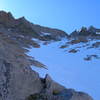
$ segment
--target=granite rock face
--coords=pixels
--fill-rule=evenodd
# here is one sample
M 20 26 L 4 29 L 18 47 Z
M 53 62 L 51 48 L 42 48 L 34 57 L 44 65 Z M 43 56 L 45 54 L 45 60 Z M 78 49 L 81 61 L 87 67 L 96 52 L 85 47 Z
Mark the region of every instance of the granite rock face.
M 51 79 L 49 75 L 45 75 L 47 76 L 43 79 L 42 80 L 43 84 L 43 88 L 41 92 L 39 93 L 34 94 L 29 96 L 29 97 L 25 99 L 27 100 L 93 100 L 88 94 L 81 92 L 76 92 L 76 91 L 72 89 L 68 89 L 63 86 L 62 86 Z
M 43 41 L 58 41 L 63 38 L 66 38 L 67 36 L 68 35 L 64 32 L 60 30 L 54 29 L 49 28 L 40 26 L 39 25 L 35 25 L 26 20 L 24 17 L 17 19 L 14 18 L 11 13 L 6 13 L 8 12 L 1 11 L 0 14 L 0 100 L 93 100 L 89 95 L 82 92 L 76 92 L 75 90 L 71 89 L 67 89 L 63 86 L 62 86 L 51 79 L 52 78 L 48 75 L 44 78 L 39 77 L 39 74 L 31 69 L 30 66 L 33 65 L 39 67 L 46 68 L 46 66 L 40 62 L 31 57 L 26 54 L 28 52 L 28 48 L 32 47 L 37 48 L 41 47 L 40 46 L 37 42 L 33 40 L 33 38 L 36 39 Z
M 32 94 L 40 92 L 42 88 L 41 81 L 39 77 L 38 73 L 37 73 L 33 71 L 28 67 L 23 66 L 19 66 L 16 62 L 16 65 L 12 65 L 12 64 L 0 59 L 0 100 L 24 100 L 28 95 L 34 93 Z

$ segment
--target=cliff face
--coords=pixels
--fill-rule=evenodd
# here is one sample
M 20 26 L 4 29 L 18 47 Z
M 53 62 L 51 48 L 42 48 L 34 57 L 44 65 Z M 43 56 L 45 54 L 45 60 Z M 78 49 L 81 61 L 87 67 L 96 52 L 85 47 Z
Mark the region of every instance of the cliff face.
M 41 47 L 40 46 L 40 44 L 33 40 L 33 38 L 42 41 L 58 41 L 62 39 L 62 38 L 66 38 L 69 36 L 64 32 L 60 30 L 47 28 L 37 25 L 35 25 L 27 21 L 24 17 L 19 19 L 15 19 L 11 14 L 12 13 L 7 13 L 3 11 L 1 11 L 0 14 L 0 100 L 92 100 L 92 98 L 88 95 L 84 93 L 80 92 L 76 92 L 76 91 L 71 89 L 67 89 L 52 80 L 49 75 L 46 75 L 46 77 L 44 79 L 40 78 L 37 72 L 33 71 L 30 67 L 32 65 L 39 67 L 43 67 L 46 68 L 46 66 L 38 61 L 31 57 L 26 54 L 28 52 L 28 48 L 32 47 L 37 48 Z
M 0 100 L 24 100 L 25 98 L 26 97 L 30 95 L 28 94 L 32 94 L 40 92 L 42 88 L 41 82 L 39 76 L 36 72 L 32 71 L 31 70 L 29 67 L 22 66 L 18 66 L 20 65 L 16 63 L 17 64 L 13 65 L 4 60 L 0 60 Z

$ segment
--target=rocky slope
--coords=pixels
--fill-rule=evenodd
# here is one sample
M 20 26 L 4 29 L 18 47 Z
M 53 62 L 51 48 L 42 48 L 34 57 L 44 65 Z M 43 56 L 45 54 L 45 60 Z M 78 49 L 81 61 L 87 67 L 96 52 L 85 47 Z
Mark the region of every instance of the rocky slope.
M 71 89 L 67 89 L 63 86 L 60 85 L 51 79 L 49 75 L 45 75 L 47 76 L 44 78 L 40 78 L 38 73 L 34 71 L 29 67 L 32 65 L 39 67 L 46 68 L 47 68 L 46 65 L 45 65 L 38 61 L 34 58 L 27 55 L 28 49 L 32 47 L 36 48 L 40 48 L 42 46 L 36 40 L 41 41 L 45 44 L 47 44 L 51 42 L 60 41 L 63 39 L 71 38 L 66 33 L 62 31 L 57 29 L 53 29 L 33 24 L 26 20 L 24 17 L 17 19 L 14 18 L 11 13 L 6 13 L 8 12 L 1 11 L 0 14 L 0 100 L 93 100 L 88 94 L 81 92 L 76 92 L 75 90 Z
M 76 53 L 81 51 L 81 49 L 85 49 L 85 51 L 92 50 L 94 49 L 99 51 L 100 47 L 100 29 L 98 29 L 92 26 L 88 27 L 90 28 L 83 27 L 78 31 L 76 30 L 69 35 L 68 37 L 68 41 L 64 43 L 64 44 L 60 46 L 61 49 L 65 49 L 66 51 L 67 52 L 72 53 Z M 84 59 L 84 60 L 89 61 L 91 61 L 93 59 L 100 59 L 100 57 L 99 53 L 95 54 L 91 52 L 91 54 L 89 55 L 83 55 L 85 56 Z

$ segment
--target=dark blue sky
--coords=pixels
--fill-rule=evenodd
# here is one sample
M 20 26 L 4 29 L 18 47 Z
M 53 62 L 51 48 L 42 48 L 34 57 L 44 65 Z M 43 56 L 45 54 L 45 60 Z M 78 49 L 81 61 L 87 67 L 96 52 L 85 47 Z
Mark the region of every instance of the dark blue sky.
M 75 29 L 78 29 L 83 26 L 87 26 L 94 25 L 96 27 L 100 28 L 100 0 L 0 0 L 0 9 L 3 10 L 9 11 L 13 13 L 13 15 L 17 18 L 23 16 L 24 16 L 29 20 L 36 24 L 39 24 L 45 26 L 56 28 L 58 28 L 70 33 L 72 31 Z

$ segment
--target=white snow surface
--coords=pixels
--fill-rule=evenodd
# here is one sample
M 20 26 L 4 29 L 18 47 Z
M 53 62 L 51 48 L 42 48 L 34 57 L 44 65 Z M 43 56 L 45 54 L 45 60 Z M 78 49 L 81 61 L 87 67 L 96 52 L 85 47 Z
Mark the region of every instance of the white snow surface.
M 51 35 L 51 33 L 41 32 L 41 34 L 39 35 L 43 36 L 47 35 Z
M 35 59 L 41 62 L 46 65 L 47 65 L 48 69 L 48 70 L 40 68 L 39 68 L 32 66 L 32 69 L 36 71 L 40 74 L 41 77 L 43 77 L 46 75 L 44 74 L 49 74 L 53 79 L 54 80 L 59 83 L 63 85 L 67 88 L 73 88 L 78 91 L 82 91 L 87 93 L 93 97 L 94 99 L 95 100 L 99 100 L 100 96 L 100 65 L 100 61 L 99 59 L 95 59 L 91 61 L 87 61 L 83 60 L 83 58 L 90 54 L 99 54 L 99 50 L 95 49 L 91 49 L 81 48 L 81 51 L 77 53 L 73 54 L 72 53 L 68 53 L 67 54 L 66 49 L 61 49 L 58 47 L 66 41 L 61 41 L 63 42 L 56 42 L 46 45 L 41 45 L 41 48 L 31 48 L 29 53 L 27 54 L 34 57 L 35 57 Z M 80 43 L 79 45 L 81 45 Z
M 100 34 L 100 32 L 96 32 L 96 34 Z

